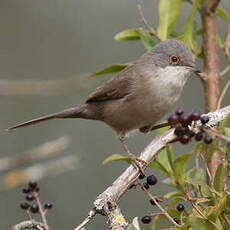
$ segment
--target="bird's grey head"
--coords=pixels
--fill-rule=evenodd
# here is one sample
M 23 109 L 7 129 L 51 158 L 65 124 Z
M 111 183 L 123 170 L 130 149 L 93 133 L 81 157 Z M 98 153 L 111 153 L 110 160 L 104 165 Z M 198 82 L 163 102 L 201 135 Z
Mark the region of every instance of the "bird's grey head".
M 145 55 L 143 56 L 144 62 L 148 61 L 148 64 L 152 64 L 156 67 L 164 68 L 169 67 L 176 67 L 175 71 L 181 71 L 185 73 L 187 73 L 196 72 L 195 63 L 195 57 L 192 53 L 190 49 L 181 41 L 174 39 L 169 39 L 159 43 L 150 51 Z M 169 69 L 173 69 L 175 68 L 166 68 Z

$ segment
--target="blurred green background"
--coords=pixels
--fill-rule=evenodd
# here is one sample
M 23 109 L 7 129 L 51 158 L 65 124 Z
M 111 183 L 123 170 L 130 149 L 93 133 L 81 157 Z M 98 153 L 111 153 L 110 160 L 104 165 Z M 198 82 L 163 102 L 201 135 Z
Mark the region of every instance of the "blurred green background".
M 48 214 L 48 219 L 51 229 L 59 230 L 72 229 L 83 220 L 92 206 L 92 202 L 128 165 L 122 162 L 105 165 L 100 164 L 106 157 L 113 153 L 125 154 L 113 131 L 100 122 L 81 120 L 56 120 L 30 127 L 6 133 L 4 129 L 19 122 L 24 121 L 42 115 L 58 111 L 81 103 L 91 91 L 111 76 L 99 76 L 93 79 L 85 78 L 88 74 L 113 63 L 126 63 L 136 59 L 145 52 L 140 42 L 113 42 L 113 36 L 118 32 L 124 29 L 142 26 L 138 17 L 137 8 L 138 1 L 128 0 L 93 0 L 38 0 L 0 0 L 0 98 L 1 115 L 0 119 L 1 139 L 0 157 L 17 156 L 41 144 L 67 135 L 71 142 L 68 147 L 63 150 L 63 155 L 75 155 L 75 169 L 55 176 L 46 175 L 39 183 L 41 190 L 41 200 L 53 202 L 54 206 L 53 210 Z M 18 208 L 19 204 L 24 199 L 21 190 L 23 185 L 8 190 L 4 184 L 5 172 L 1 172 L 0 203 L 0 229 L 11 229 L 11 226 L 27 218 L 24 212 Z M 141 216 L 158 210 L 150 206 L 147 197 L 138 189 L 127 192 L 120 202 L 120 206 L 129 221 L 136 216 Z M 189 82 L 177 107 L 182 107 L 188 112 L 195 108 L 203 110 L 203 102 L 202 87 L 200 81 L 194 77 Z M 134 153 L 140 151 L 148 144 L 155 134 L 147 134 L 131 135 L 128 142 L 131 149 Z M 145 15 L 150 24 L 157 25 L 157 0 L 144 0 L 142 4 Z M 87 229 L 106 229 L 105 217 L 97 216 L 87 227 Z M 160 183 L 151 190 L 154 195 L 161 195 L 170 189 Z M 178 26 L 179 30 L 190 6 L 185 4 Z M 230 13 L 230 0 L 223 0 L 220 6 Z M 176 148 L 178 154 L 189 150 L 189 146 L 178 146 Z M 220 23 L 220 33 L 227 34 L 226 25 Z M 225 100 L 225 105 L 229 100 L 229 93 Z M 167 222 L 160 226 L 168 226 Z M 31 166 L 26 164 L 20 167 Z M 199 67 L 202 67 L 199 60 Z

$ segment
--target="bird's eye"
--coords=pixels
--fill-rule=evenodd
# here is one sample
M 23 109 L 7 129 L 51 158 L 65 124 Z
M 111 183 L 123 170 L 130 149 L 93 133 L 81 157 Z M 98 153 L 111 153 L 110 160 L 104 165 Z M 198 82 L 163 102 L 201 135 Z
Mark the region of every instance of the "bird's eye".
M 170 55 L 169 60 L 170 64 L 175 65 L 179 64 L 180 60 L 180 58 L 176 55 Z

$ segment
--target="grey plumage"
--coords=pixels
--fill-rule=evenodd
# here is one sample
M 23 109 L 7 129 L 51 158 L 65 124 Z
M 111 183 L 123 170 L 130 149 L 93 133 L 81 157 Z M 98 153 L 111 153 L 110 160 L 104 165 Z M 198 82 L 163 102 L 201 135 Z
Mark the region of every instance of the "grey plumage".
M 142 56 L 133 64 L 129 66 L 99 87 L 94 92 L 89 95 L 84 104 L 79 106 L 46 116 L 41 117 L 12 127 L 8 130 L 33 124 L 51 119 L 60 118 L 79 118 L 99 120 L 104 122 L 111 127 L 120 135 L 124 135 L 128 132 L 134 129 L 139 129 L 146 126 L 151 126 L 155 123 L 170 110 L 176 103 L 189 76 L 195 69 L 194 57 L 188 47 L 180 41 L 173 39 L 169 39 L 156 45 L 153 49 Z M 178 58 L 178 63 L 173 63 L 173 56 Z

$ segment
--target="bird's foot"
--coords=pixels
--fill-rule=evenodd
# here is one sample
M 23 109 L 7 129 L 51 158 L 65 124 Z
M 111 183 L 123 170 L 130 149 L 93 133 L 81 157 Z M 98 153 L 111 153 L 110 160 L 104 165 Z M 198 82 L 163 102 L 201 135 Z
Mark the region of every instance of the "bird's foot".
M 129 152 L 128 155 L 128 157 L 131 163 L 134 167 L 135 168 L 143 175 L 145 175 L 144 172 L 143 165 L 144 167 L 147 163 L 143 160 L 139 158 L 133 154 Z

